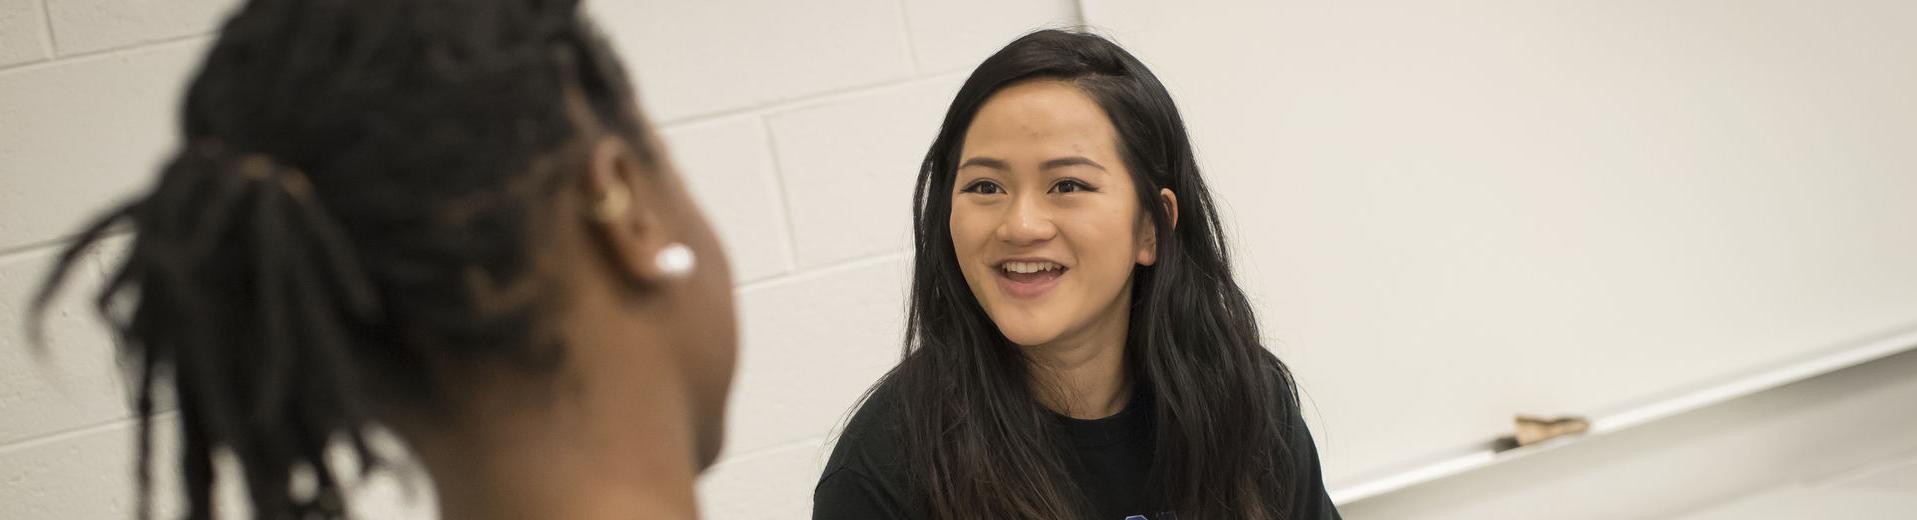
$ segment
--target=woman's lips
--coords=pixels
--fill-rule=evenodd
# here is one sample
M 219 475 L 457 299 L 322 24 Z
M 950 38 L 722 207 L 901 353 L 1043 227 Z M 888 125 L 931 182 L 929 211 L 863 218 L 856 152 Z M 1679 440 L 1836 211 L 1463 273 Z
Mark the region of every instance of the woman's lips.
M 1041 271 L 1033 273 L 1016 273 L 1001 269 L 996 269 L 998 283 L 1002 291 L 1013 298 L 1030 299 L 1042 296 L 1056 285 L 1067 269 L 1060 268 Z

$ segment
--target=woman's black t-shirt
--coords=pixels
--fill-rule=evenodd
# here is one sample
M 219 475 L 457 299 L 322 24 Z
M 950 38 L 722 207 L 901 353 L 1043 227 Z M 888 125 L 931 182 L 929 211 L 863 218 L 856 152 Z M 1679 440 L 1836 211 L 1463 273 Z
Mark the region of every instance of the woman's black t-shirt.
M 916 509 L 899 413 L 888 385 L 882 385 L 846 426 L 814 492 L 814 520 L 919 519 L 930 516 Z M 1072 478 L 1094 509 L 1092 520 L 1172 520 L 1164 494 L 1146 489 L 1154 450 L 1155 427 L 1148 390 L 1140 389 L 1121 412 L 1103 419 L 1085 420 L 1056 416 L 1066 433 L 1068 454 L 1065 458 Z M 1290 431 L 1295 463 L 1301 470 L 1295 489 L 1289 490 L 1298 519 L 1340 519 L 1324 488 L 1315 446 L 1302 420 L 1295 420 Z

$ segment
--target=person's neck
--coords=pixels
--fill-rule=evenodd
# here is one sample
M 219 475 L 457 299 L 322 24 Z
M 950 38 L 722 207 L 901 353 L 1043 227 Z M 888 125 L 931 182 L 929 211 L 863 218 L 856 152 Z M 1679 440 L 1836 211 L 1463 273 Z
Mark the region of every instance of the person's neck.
M 1097 419 L 1111 416 L 1126 408 L 1132 393 L 1132 382 L 1125 365 L 1128 315 L 1122 306 L 1114 311 L 1109 311 L 1095 323 L 1073 335 L 1046 344 L 1028 347 L 1028 358 L 1032 364 L 1032 387 L 1041 404 L 1059 414 L 1078 419 Z
M 573 519 L 693 519 L 698 516 L 694 487 L 700 464 L 693 431 L 689 396 L 677 374 L 659 368 L 669 363 L 620 363 L 618 378 L 592 372 L 609 368 L 579 355 L 599 351 L 594 348 L 574 348 L 555 374 L 507 366 L 477 368 L 476 385 L 461 399 L 463 411 L 443 419 L 448 423 L 413 429 L 431 432 L 414 446 L 434 479 L 442 518 L 472 519 L 564 518 Z M 574 342 L 611 338 L 573 337 Z

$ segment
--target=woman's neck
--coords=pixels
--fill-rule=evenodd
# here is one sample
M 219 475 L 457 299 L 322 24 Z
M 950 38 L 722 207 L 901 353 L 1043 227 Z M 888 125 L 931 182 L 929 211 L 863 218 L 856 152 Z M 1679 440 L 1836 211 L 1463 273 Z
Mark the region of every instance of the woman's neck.
M 1125 364 L 1129 314 L 1123 304 L 1104 311 L 1096 321 L 1068 336 L 1052 342 L 1026 348 L 1034 392 L 1042 404 L 1056 413 L 1079 419 L 1096 419 L 1112 416 L 1125 408 L 1132 394 L 1132 382 Z M 1129 302 L 1128 289 L 1117 301 Z
M 529 374 L 516 366 L 478 370 L 488 372 L 466 380 L 480 382 L 463 400 L 457 417 L 445 417 L 447 424 L 415 427 L 416 449 L 434 478 L 441 515 L 445 518 L 482 519 L 534 518 L 605 519 L 647 518 L 692 520 L 697 517 L 694 484 L 699 470 L 688 396 L 677 374 L 657 368 L 668 363 L 625 364 L 623 377 L 579 374 L 604 368 L 575 357 L 555 374 Z

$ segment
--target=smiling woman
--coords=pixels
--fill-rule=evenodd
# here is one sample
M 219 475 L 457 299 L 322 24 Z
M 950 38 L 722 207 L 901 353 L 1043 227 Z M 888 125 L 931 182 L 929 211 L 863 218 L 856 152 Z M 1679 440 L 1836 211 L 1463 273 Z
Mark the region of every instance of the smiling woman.
M 1117 354 L 1097 347 L 1123 343 L 1132 269 L 1156 263 L 1155 233 L 1148 214 L 1140 210 L 1137 193 L 1118 150 L 1117 132 L 1097 103 L 1071 83 L 1059 80 L 1035 80 L 1006 87 L 985 102 L 966 131 L 949 224 L 954 249 L 972 293 L 1006 337 L 1015 343 L 1050 351 L 1048 358 L 1082 354 Z M 1111 413 L 1100 402 L 1087 409 L 1059 394 L 1054 408 L 1101 417 Z M 1161 188 L 1163 208 L 1176 208 L 1171 190 Z
M 1335 518 L 1287 368 L 1263 347 L 1246 298 L 1231 275 L 1223 233 L 1175 106 L 1159 81 L 1130 54 L 1098 36 L 1054 30 L 1025 35 L 983 62 L 962 87 L 924 161 L 915 202 L 915 264 L 905 358 L 870 393 L 845 429 L 816 490 L 814 518 L 1235 519 Z

